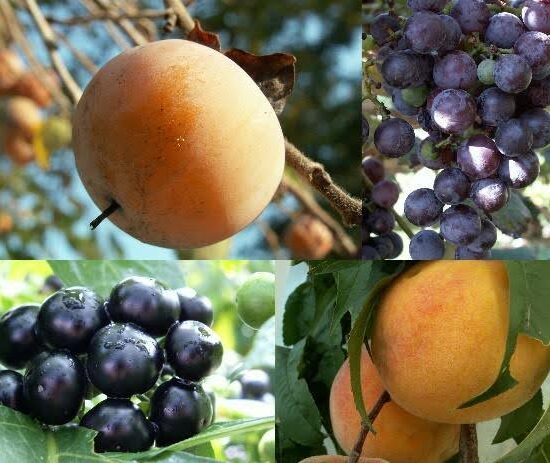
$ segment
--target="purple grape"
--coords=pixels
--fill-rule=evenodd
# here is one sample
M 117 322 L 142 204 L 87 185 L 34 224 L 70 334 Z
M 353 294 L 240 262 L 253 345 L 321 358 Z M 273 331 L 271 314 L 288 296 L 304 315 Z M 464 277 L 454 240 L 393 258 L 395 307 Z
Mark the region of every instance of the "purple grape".
M 477 75 L 480 82 L 486 85 L 494 85 L 494 69 L 495 61 L 492 59 L 485 59 L 479 63 L 477 69 Z
M 400 157 L 408 153 L 414 145 L 415 139 L 414 131 L 411 125 L 403 119 L 397 118 L 390 118 L 383 121 L 376 129 L 374 135 L 374 143 L 379 152 L 389 157 Z
M 386 209 L 382 208 L 375 208 L 374 211 L 368 213 L 366 219 L 366 226 L 370 229 L 372 233 L 379 235 L 387 234 L 391 232 L 395 225 L 395 219 L 393 213 Z
M 476 115 L 476 107 L 475 102 L 469 93 L 459 89 L 449 89 L 441 91 L 434 99 L 430 111 L 433 120 L 439 128 L 446 132 L 458 134 L 462 133 L 474 123 Z
M 437 221 L 441 214 L 443 207 L 443 205 L 435 195 L 433 190 L 426 188 L 420 188 L 410 193 L 405 200 L 404 209 L 405 217 L 413 224 L 419 226 L 428 226 Z
M 386 83 L 393 87 L 404 89 L 410 87 L 419 86 L 431 79 L 433 64 L 433 58 L 415 53 L 409 50 L 403 50 L 394 52 L 385 57 L 381 69 L 381 73 Z
M 395 88 L 391 93 L 392 97 L 392 101 L 394 105 L 396 111 L 406 116 L 414 116 L 418 114 L 419 108 L 411 105 L 403 99 L 402 90 Z
M 550 38 L 542 32 L 530 31 L 521 35 L 515 43 L 514 47 L 514 51 L 525 59 L 531 67 L 534 79 L 541 79 L 547 77 L 550 73 Z
M 379 260 L 382 258 L 381 257 L 377 250 L 373 247 L 369 245 L 363 245 L 361 251 L 361 259 L 364 260 Z
M 398 19 L 395 15 L 388 13 L 382 13 L 375 17 L 370 27 L 370 32 L 376 44 L 380 46 L 393 40 L 395 32 L 399 31 L 401 27 Z
M 485 179 L 478 180 L 472 184 L 471 191 L 471 197 L 475 204 L 486 213 L 492 213 L 497 211 L 504 207 L 508 201 L 509 197 L 509 190 L 505 182 L 498 178 L 487 178 Z
M 509 54 L 505 55 L 502 55 L 496 60 L 494 74 L 495 84 L 502 90 L 508 93 L 519 93 L 527 89 L 532 79 L 532 72 L 528 62 L 522 56 L 515 54 Z
M 504 92 L 496 87 L 492 87 L 483 91 L 477 100 L 478 106 L 478 112 L 483 124 L 495 127 L 514 116 L 516 109 L 515 96 Z
M 515 42 L 526 30 L 526 29 L 521 19 L 511 13 L 503 12 L 494 15 L 491 17 L 485 33 L 484 39 L 486 43 L 492 44 L 499 48 L 503 48 L 508 49 L 513 47 Z
M 407 0 L 407 5 L 414 11 L 427 11 L 438 12 L 442 11 L 445 6 L 448 2 L 448 0 Z
M 451 16 L 458 22 L 464 34 L 468 34 L 474 32 L 478 32 L 483 33 L 489 24 L 491 13 L 484 1 L 480 0 L 457 0 L 450 12 Z
M 442 202 L 446 204 L 458 204 L 465 200 L 469 196 L 470 190 L 470 181 L 466 175 L 458 168 L 450 167 L 441 171 L 436 177 L 434 183 L 434 192 L 437 198 Z
M 417 156 L 421 164 L 426 167 L 434 170 L 438 170 L 449 166 L 454 160 L 454 153 L 450 146 L 435 148 L 436 140 L 430 137 L 426 137 L 421 143 L 417 145 Z
M 550 105 L 550 77 L 547 77 L 541 80 L 536 80 L 532 82 L 530 86 L 527 90 L 527 94 L 526 96 L 530 105 L 538 107 L 545 107 Z
M 503 158 L 499 170 L 499 176 L 506 184 L 515 189 L 521 189 L 533 183 L 540 173 L 540 165 L 536 155 L 532 150 L 526 154 L 515 158 Z
M 499 151 L 506 156 L 512 157 L 516 157 L 526 153 L 531 149 L 533 142 L 533 134 L 527 125 L 521 119 L 511 119 L 498 126 L 494 139 Z
M 427 54 L 436 53 L 441 49 L 446 37 L 446 29 L 439 15 L 435 13 L 427 11 L 419 11 L 414 13 L 407 21 L 404 32 L 411 45 L 412 50 L 418 53 Z
M 383 236 L 378 236 L 371 239 L 368 244 L 374 248 L 379 254 L 381 259 L 389 259 L 389 256 L 393 254 L 394 248 L 392 240 L 386 235 L 381 235 Z
M 481 231 L 481 219 L 475 210 L 469 206 L 462 204 L 451 206 L 442 213 L 440 221 L 440 230 L 444 238 L 454 244 L 461 246 L 465 246 L 474 241 Z
M 486 251 L 478 252 L 470 250 L 468 247 L 458 247 L 455 252 L 455 260 L 481 260 L 490 259 L 491 255 L 490 251 Z
M 365 157 L 362 162 L 362 167 L 365 174 L 374 185 L 384 179 L 385 175 L 385 170 L 383 165 L 380 161 L 375 158 L 371 157 Z
M 391 208 L 397 202 L 399 195 L 399 189 L 398 185 L 394 182 L 389 180 L 382 180 L 374 185 L 371 194 L 372 201 L 377 205 L 384 208 Z
M 465 89 L 471 88 L 477 81 L 477 66 L 473 58 L 468 54 L 462 51 L 453 51 L 448 53 L 442 58 L 436 61 L 433 70 L 433 78 L 435 83 L 439 88 L 446 89 L 454 88 Z
M 471 251 L 478 253 L 482 253 L 492 248 L 496 242 L 497 238 L 497 232 L 496 228 L 490 220 L 483 218 L 481 226 L 481 231 L 474 241 L 469 244 L 468 247 Z
M 362 143 L 365 144 L 368 140 L 370 129 L 368 121 L 363 115 L 362 118 Z
M 477 134 L 464 141 L 459 147 L 457 151 L 457 162 L 463 172 L 472 179 L 479 179 L 488 177 L 497 172 L 502 157 L 500 154 L 494 141 L 485 135 Z
M 547 34 L 550 33 L 550 3 L 543 2 L 532 0 L 528 0 L 524 2 L 522 10 L 522 18 L 524 23 L 529 30 L 542 32 Z
M 539 108 L 534 108 L 523 113 L 520 118 L 527 126 L 533 134 L 533 148 L 542 148 L 550 143 L 550 113 L 543 109 Z
M 404 247 L 402 238 L 396 233 L 392 232 L 386 235 L 382 235 L 390 239 L 393 245 L 393 252 L 389 255 L 388 259 L 394 259 L 398 257 L 402 252 Z
M 412 260 L 435 260 L 443 258 L 445 250 L 444 242 L 441 236 L 436 232 L 432 230 L 421 230 L 412 237 L 409 246 L 409 252 Z
M 462 37 L 462 31 L 457 21 L 452 17 L 448 15 L 439 15 L 445 29 L 446 37 L 441 49 L 440 52 L 455 50 L 459 45 L 461 41 Z
M 422 129 L 429 133 L 430 137 L 435 140 L 442 140 L 445 136 L 438 127 L 433 120 L 431 116 L 430 111 L 424 108 L 420 108 L 420 110 L 417 116 L 417 120 L 419 124 Z

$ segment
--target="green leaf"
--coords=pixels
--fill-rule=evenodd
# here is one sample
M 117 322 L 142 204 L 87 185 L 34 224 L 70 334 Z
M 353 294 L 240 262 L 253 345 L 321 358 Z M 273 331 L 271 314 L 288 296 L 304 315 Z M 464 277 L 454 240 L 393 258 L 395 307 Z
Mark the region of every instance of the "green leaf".
M 219 463 L 219 460 L 214 459 L 185 452 L 180 452 L 170 455 L 162 455 L 156 458 L 146 460 L 150 462 L 161 463 Z
M 354 312 L 361 308 L 367 298 L 370 287 L 367 284 L 371 275 L 372 267 L 372 262 L 365 262 L 361 265 L 353 268 L 339 271 L 335 277 L 337 288 L 336 307 L 331 322 L 331 332 L 335 325 L 339 323 L 343 315 L 347 312 Z
M 244 366 L 249 369 L 256 368 L 266 368 L 275 369 L 275 348 L 273 340 L 275 339 L 275 317 L 270 317 L 260 328 L 256 333 L 250 350 L 243 360 Z
M 309 261 L 309 273 L 313 275 L 317 275 L 329 273 L 335 273 L 341 271 L 363 266 L 365 262 L 355 260 L 327 260 L 323 261 Z
M 518 443 L 525 439 L 529 433 L 536 425 L 544 413 L 542 392 L 540 389 L 532 399 L 521 407 L 506 415 L 501 418 L 501 424 L 497 433 L 493 441 L 493 444 L 501 443 L 512 438 Z
M 306 336 L 309 332 L 315 316 L 315 294 L 314 285 L 310 279 L 297 287 L 289 296 L 285 305 L 283 323 L 283 342 L 287 345 L 293 345 Z
M 321 447 L 325 436 L 321 432 L 321 419 L 316 405 L 305 380 L 299 378 L 298 372 L 299 368 L 299 363 L 304 346 L 304 341 L 300 341 L 292 350 L 281 346 L 276 346 L 276 362 L 277 366 L 274 384 L 277 402 L 285 405 L 277 408 L 277 415 L 279 434 L 281 442 L 290 441 L 306 447 Z
M 108 296 L 114 284 L 129 276 L 139 276 L 154 277 L 167 286 L 173 288 L 181 287 L 185 283 L 177 261 L 140 261 L 118 260 L 76 260 L 72 261 L 54 260 L 48 262 L 56 275 L 68 286 L 85 286 L 91 288 L 104 297 Z

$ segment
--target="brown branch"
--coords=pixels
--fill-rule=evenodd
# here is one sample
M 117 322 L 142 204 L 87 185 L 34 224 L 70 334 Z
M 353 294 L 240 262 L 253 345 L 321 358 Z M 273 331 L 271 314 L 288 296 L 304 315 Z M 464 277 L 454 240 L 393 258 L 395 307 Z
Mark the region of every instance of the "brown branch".
M 358 462 L 366 439 L 370 430 L 369 424 L 364 420 L 361 425 L 361 429 L 359 435 L 353 448 L 348 457 L 347 463 L 356 463 Z M 384 391 L 380 396 L 377 402 L 369 414 L 369 420 L 372 425 L 385 404 L 392 400 L 388 392 Z
M 475 424 L 461 424 L 460 441 L 459 449 L 460 455 L 460 463 L 479 463 L 477 433 Z
M 170 12 L 167 10 L 156 10 L 146 9 L 139 12 L 116 12 L 109 10 L 100 12 L 87 16 L 77 16 L 69 18 L 57 18 L 53 16 L 46 16 L 46 19 L 51 23 L 68 26 L 86 24 L 96 21 L 103 21 L 107 20 L 118 21 L 122 19 L 135 20 L 147 18 L 148 19 L 156 19 L 163 18 Z
M 73 55 L 82 65 L 89 72 L 93 75 L 98 71 L 99 67 L 83 52 L 75 47 L 72 43 L 67 36 L 60 32 L 56 32 L 57 36 L 65 45 L 70 51 Z
M 131 21 L 127 19 L 119 19 L 112 22 L 122 29 L 132 40 L 136 45 L 145 45 L 149 41 L 139 32 Z M 114 13 L 116 10 L 108 0 L 93 0 L 97 5 L 105 11 Z
M 131 46 L 128 40 L 116 27 L 112 21 L 108 20 L 103 22 L 102 22 L 108 33 L 116 44 L 121 50 L 128 50 Z M 85 9 L 92 14 L 99 14 L 101 11 L 93 2 L 92 0 L 80 0 L 80 2 Z
M 59 52 L 56 40 L 56 35 L 54 31 L 46 20 L 40 8 L 35 0 L 25 0 L 28 9 L 46 46 L 50 60 L 52 64 L 66 88 L 73 103 L 76 105 L 82 94 L 82 90 L 72 76 L 63 61 Z
M 356 257 L 358 250 L 356 245 L 343 228 L 338 221 L 337 221 L 317 203 L 314 197 L 309 194 L 289 179 L 285 178 L 282 183 L 282 187 L 287 189 L 302 205 L 308 212 L 315 216 L 327 226 L 331 231 L 340 250 L 350 257 Z
M 27 59 L 31 70 L 36 77 L 44 86 L 53 98 L 62 111 L 70 111 L 73 106 L 67 97 L 49 77 L 48 79 L 47 70 L 41 62 L 36 56 L 34 46 L 29 42 L 25 33 L 12 7 L 9 2 L 0 1 L 0 9 L 5 23 L 14 42 L 20 49 Z
M 164 3 L 167 9 L 169 8 L 173 11 L 177 18 L 177 24 L 187 33 L 194 29 L 195 23 L 192 17 L 189 13 L 185 5 L 179 0 L 164 0 Z
M 362 217 L 362 201 L 351 196 L 339 186 L 334 183 L 322 164 L 313 161 L 305 155 L 295 146 L 285 138 L 286 158 L 287 164 L 295 170 L 302 176 L 307 179 L 310 184 L 329 201 L 334 209 L 340 213 L 345 225 L 351 226 L 360 224 Z

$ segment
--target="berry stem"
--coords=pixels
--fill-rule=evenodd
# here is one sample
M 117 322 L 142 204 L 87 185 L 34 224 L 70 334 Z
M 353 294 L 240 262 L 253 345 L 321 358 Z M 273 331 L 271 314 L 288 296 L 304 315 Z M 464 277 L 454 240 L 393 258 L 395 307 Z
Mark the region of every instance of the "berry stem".
M 112 214 L 118 210 L 120 209 L 120 205 L 114 200 L 112 200 L 111 204 L 96 218 L 90 223 L 90 227 L 93 231 L 94 230 L 107 218 Z
M 353 449 L 349 455 L 347 463 L 356 463 L 359 461 L 365 440 L 366 440 L 367 436 L 371 429 L 373 423 L 383 407 L 387 402 L 391 401 L 391 397 L 387 391 L 384 391 L 380 396 L 377 402 L 372 409 L 369 414 L 369 420 L 370 424 L 365 421 L 362 422 L 360 432 Z
M 477 433 L 475 424 L 461 424 L 460 441 L 459 447 L 460 453 L 460 463 L 479 463 Z

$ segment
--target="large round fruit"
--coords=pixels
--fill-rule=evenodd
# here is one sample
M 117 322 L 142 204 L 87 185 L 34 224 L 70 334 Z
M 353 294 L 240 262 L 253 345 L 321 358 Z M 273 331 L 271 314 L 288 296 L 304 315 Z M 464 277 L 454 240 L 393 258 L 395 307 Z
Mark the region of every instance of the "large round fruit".
M 193 436 L 199 433 L 202 429 L 211 424 L 213 413 L 212 403 L 208 395 L 199 384 L 187 383 L 177 378 L 173 378 L 159 386 L 151 399 L 151 407 L 150 420 L 157 425 L 157 433 L 156 442 L 157 446 L 166 446 Z
M 86 373 L 84 367 L 77 357 L 65 351 L 55 351 L 50 353 L 45 352 L 36 357 L 29 365 L 24 376 L 24 396 L 32 415 L 44 424 L 59 425 L 67 423 L 75 418 L 83 402 L 87 384 Z
M 473 423 L 493 419 L 507 414 L 524 404 L 537 392 L 550 370 L 550 348 L 539 341 L 523 334 L 519 335 L 510 366 L 511 375 L 519 382 L 511 389 L 489 400 L 470 407 L 458 409 L 462 405 L 486 391 L 498 378 L 504 356 L 509 326 L 509 282 L 505 264 L 501 262 L 460 261 L 456 262 L 433 262 L 416 264 L 397 279 L 383 296 L 373 327 L 372 347 L 373 359 L 383 382 L 395 402 L 412 414 L 429 420 L 451 423 Z
M 76 108 L 73 131 L 73 145 L 79 174 L 88 192 L 99 208 L 106 209 L 114 200 L 121 208 L 109 217 L 117 226 L 142 241 L 155 245 L 174 248 L 188 248 L 204 246 L 223 240 L 235 234 L 254 220 L 271 200 L 281 180 L 284 164 L 284 138 L 276 115 L 266 97 L 243 69 L 222 54 L 208 47 L 186 40 L 163 40 L 138 47 L 120 54 L 104 66 L 90 82 Z
M 395 463 L 442 463 L 457 453 L 460 430 L 460 426 L 431 422 L 409 414 L 394 402 L 387 402 L 384 406 L 374 422 L 375 435 L 369 432 L 360 456 L 369 457 L 379 456 Z M 330 408 L 331 422 L 335 436 L 343 450 L 349 454 L 353 448 L 361 427 L 361 418 L 355 407 L 351 386 L 349 360 L 347 359 L 338 372 L 333 382 L 330 397 Z M 361 380 L 363 396 L 367 410 L 372 409 L 384 391 L 384 386 L 365 348 L 361 355 Z
M 174 369 L 177 376 L 186 380 L 193 381 L 199 381 L 216 370 L 220 366 L 223 355 L 223 346 L 220 339 L 215 332 L 206 325 L 200 322 L 190 320 L 176 323 L 169 330 L 165 341 L 165 345 L 167 360 Z
M 126 398 L 136 394 L 145 393 L 155 384 L 163 367 L 164 355 L 156 340 L 132 324 L 111 324 L 98 331 L 92 339 L 88 350 L 87 367 L 88 376 L 94 386 L 109 397 Z
M 35 333 L 35 327 L 39 308 L 38 304 L 22 305 L 10 310 L 0 318 L 0 363 L 10 368 L 19 369 L 25 366 L 26 363 L 40 351 L 41 347 L 38 339 Z
M 192 288 L 185 287 L 175 290 L 180 304 L 180 321 L 191 320 L 199 321 L 210 327 L 213 321 L 213 314 L 212 303 L 207 297 L 198 295 Z
M 82 287 L 72 287 L 59 290 L 44 301 L 37 317 L 36 332 L 39 337 L 49 348 L 67 349 L 75 353 L 84 353 L 87 349 L 91 339 L 98 330 L 109 323 L 109 319 L 103 305 L 103 300 L 92 290 Z
M 118 322 L 129 322 L 134 323 L 153 336 L 160 336 L 165 335 L 169 327 L 179 318 L 180 312 L 179 301 L 176 294 L 165 290 L 163 286 L 153 278 L 139 277 L 129 277 L 115 285 L 111 292 L 107 306 L 107 310 L 113 321 Z
M 238 314 L 242 321 L 254 329 L 258 329 L 270 318 L 274 316 L 275 312 L 275 277 L 273 273 L 265 272 L 257 272 L 249 277 L 238 289 L 236 297 Z
M 96 452 L 138 452 L 147 450 L 152 446 L 154 439 L 154 428 L 137 405 L 126 399 L 106 399 L 95 406 L 84 415 L 80 422 L 80 426 L 96 430 L 98 433 L 94 440 L 94 448 Z

